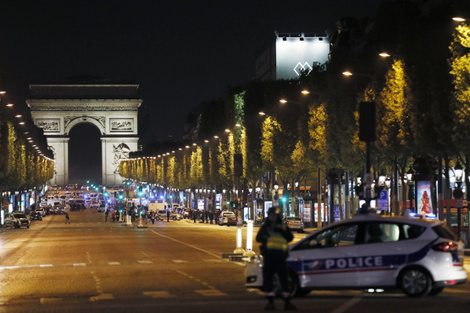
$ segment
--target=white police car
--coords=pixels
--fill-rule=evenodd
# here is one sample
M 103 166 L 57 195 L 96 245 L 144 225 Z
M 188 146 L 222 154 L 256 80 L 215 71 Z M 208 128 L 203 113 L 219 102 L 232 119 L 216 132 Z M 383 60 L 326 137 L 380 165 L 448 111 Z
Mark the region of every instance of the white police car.
M 353 219 L 335 223 L 310 235 L 304 239 L 289 246 L 288 264 L 290 276 L 289 281 L 292 294 L 300 296 L 308 294 L 311 290 L 330 289 L 400 289 L 409 296 L 416 297 L 439 294 L 445 286 L 466 283 L 467 273 L 463 267 L 464 255 L 464 244 L 455 239 L 453 234 L 438 220 L 402 217 L 386 217 L 374 214 L 357 215 Z M 262 257 L 253 257 L 247 262 L 245 272 L 247 288 L 263 288 L 262 267 Z

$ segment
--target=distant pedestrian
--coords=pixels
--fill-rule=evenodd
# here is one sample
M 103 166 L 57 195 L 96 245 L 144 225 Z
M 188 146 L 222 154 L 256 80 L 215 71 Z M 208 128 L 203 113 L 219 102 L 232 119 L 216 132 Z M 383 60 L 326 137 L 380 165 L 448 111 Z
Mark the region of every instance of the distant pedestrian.
M 116 214 L 114 210 L 113 209 L 112 216 L 112 222 L 114 223 L 116 219 Z
M 107 222 L 108 216 L 109 211 L 107 209 L 105 212 L 105 222 Z
M 171 211 L 167 210 L 167 222 L 171 221 L 170 220 L 170 212 Z
M 65 212 L 65 224 L 70 224 L 70 220 L 69 216 L 67 212 Z

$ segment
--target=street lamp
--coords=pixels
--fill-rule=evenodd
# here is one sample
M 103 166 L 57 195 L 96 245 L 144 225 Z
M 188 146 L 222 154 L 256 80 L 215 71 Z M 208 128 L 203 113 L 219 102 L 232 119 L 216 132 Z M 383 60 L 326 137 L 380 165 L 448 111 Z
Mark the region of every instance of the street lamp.
M 414 199 L 414 180 L 413 182 L 415 172 L 414 171 L 411 165 L 410 166 L 407 172 L 406 173 L 407 180 L 409 187 L 409 192 L 408 196 L 410 203 L 410 210 L 413 211 L 414 211 L 413 201 Z
M 451 19 L 457 22 L 465 22 L 466 20 L 465 18 L 458 16 L 454 17 Z
M 453 192 L 454 201 L 454 205 L 457 209 L 457 233 L 460 240 L 462 228 L 461 218 L 462 216 L 461 211 L 463 204 L 463 193 L 461 189 L 462 177 L 463 172 L 463 168 L 459 161 L 456 165 L 455 164 L 454 170 L 456 181 L 456 186 Z

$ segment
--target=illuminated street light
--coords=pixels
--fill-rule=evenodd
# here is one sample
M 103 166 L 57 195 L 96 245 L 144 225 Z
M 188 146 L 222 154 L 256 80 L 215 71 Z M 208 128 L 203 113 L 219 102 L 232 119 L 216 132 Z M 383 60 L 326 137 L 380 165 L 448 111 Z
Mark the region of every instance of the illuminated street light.
M 379 56 L 386 58 L 390 57 L 391 55 L 386 52 L 381 52 L 383 53 L 379 53 Z
M 466 20 L 465 18 L 461 17 L 454 17 L 451 19 L 457 22 L 465 22 Z
M 353 73 L 349 71 L 346 71 L 342 72 L 342 75 L 349 77 L 349 76 L 353 76 Z
M 262 116 L 266 115 L 266 113 L 262 111 L 261 110 L 258 114 Z

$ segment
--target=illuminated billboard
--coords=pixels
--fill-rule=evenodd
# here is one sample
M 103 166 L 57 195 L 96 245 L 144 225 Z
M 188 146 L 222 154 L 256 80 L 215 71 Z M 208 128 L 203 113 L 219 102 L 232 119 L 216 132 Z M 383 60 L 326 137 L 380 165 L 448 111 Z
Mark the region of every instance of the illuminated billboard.
M 312 69 L 312 64 L 316 62 L 322 64 L 328 61 L 329 49 L 329 42 L 328 37 L 276 37 L 276 79 L 290 79 L 297 78 L 303 70 L 308 72 Z
M 275 40 L 265 47 L 262 51 L 256 58 L 256 63 L 255 78 L 262 80 L 294 79 L 298 77 L 302 71 L 310 71 L 313 63 L 318 63 L 322 64 L 328 61 L 330 48 L 329 39 L 327 36 L 319 36 L 311 34 L 297 33 L 275 33 Z

